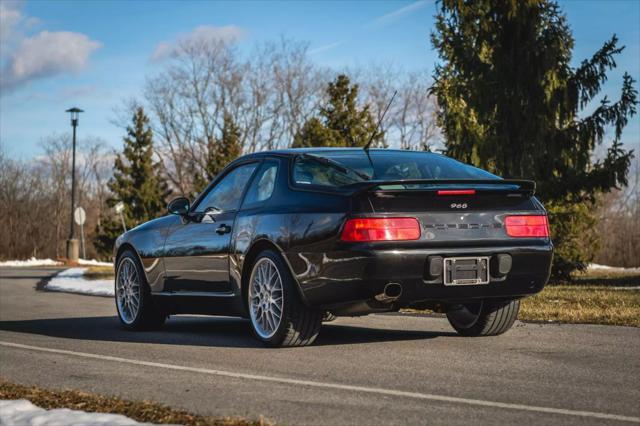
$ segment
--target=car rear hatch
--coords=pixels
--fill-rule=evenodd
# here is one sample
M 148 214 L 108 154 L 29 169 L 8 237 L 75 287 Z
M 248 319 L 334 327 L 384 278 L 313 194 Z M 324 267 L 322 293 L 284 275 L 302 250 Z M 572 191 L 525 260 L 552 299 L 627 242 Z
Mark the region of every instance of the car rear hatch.
M 544 215 L 545 211 L 534 197 L 535 183 L 531 181 L 493 179 L 489 180 L 412 180 L 390 181 L 369 181 L 353 186 L 354 216 L 413 217 L 419 220 L 421 228 L 421 234 L 418 241 L 406 241 L 413 246 L 474 246 L 493 243 L 497 245 L 513 244 L 519 237 L 508 236 L 505 227 L 505 217 L 512 215 Z M 530 244 L 532 238 L 526 238 Z

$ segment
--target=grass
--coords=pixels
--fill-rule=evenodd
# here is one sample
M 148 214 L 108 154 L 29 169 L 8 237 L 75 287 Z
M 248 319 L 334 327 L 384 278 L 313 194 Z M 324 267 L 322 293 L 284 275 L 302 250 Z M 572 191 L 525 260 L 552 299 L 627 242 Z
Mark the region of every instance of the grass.
M 92 266 L 87 269 L 84 273 L 84 277 L 88 279 L 114 279 L 114 271 L 112 266 Z
M 631 290 L 611 289 L 610 286 L 580 285 L 549 285 L 541 293 L 523 300 L 520 307 L 519 320 L 532 321 L 574 323 L 583 323 L 640 327 L 640 290 Z
M 585 272 L 577 272 L 572 275 L 572 281 L 564 284 L 571 285 L 606 286 L 616 286 L 620 287 L 625 286 L 640 286 L 640 274 L 636 272 L 597 270 L 592 270 Z
M 577 272 L 572 277 L 572 281 L 564 283 L 550 283 L 540 294 L 522 300 L 519 318 L 523 320 L 548 322 L 581 323 L 640 327 L 640 290 L 628 287 L 640 287 L 640 273 L 629 271 L 591 270 L 587 272 Z
M 181 410 L 177 410 L 161 404 L 147 401 L 132 401 L 73 390 L 53 391 L 34 386 L 26 386 L 13 383 L 0 379 L 0 399 L 10 400 L 21 399 L 27 399 L 35 405 L 45 409 L 65 408 L 90 412 L 121 414 L 140 422 L 163 424 L 169 423 L 190 426 L 259 426 L 274 425 L 265 419 L 256 420 L 249 420 L 242 418 L 219 417 L 220 418 L 197 415 Z
M 640 274 L 636 273 L 612 271 L 588 271 L 590 272 L 574 274 L 572 282 L 562 283 L 549 283 L 542 292 L 522 300 L 518 319 L 525 321 L 598 324 L 640 327 L 640 289 L 630 287 L 640 287 Z

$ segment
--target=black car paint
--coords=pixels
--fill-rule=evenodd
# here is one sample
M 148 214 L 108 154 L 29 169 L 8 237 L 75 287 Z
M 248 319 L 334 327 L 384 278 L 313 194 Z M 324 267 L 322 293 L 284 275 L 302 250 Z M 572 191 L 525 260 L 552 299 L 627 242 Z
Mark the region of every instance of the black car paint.
M 153 294 L 161 300 L 169 313 L 192 313 L 246 315 L 243 277 L 247 277 L 252 258 L 265 247 L 277 250 L 289 265 L 305 304 L 339 313 L 356 315 L 414 305 L 430 307 L 485 298 L 516 298 L 540 292 L 548 280 L 554 247 L 548 238 L 506 239 L 502 221 L 506 214 L 546 213 L 535 197 L 514 193 L 512 198 L 501 198 L 497 204 L 494 194 L 481 197 L 455 196 L 436 197 L 424 191 L 333 191 L 323 188 L 294 186 L 290 178 L 293 160 L 300 150 L 284 150 L 244 156 L 230 164 L 208 187 L 193 205 L 229 171 L 239 165 L 253 161 L 277 160 L 280 164 L 273 195 L 262 204 L 241 207 L 237 212 L 226 212 L 216 217 L 214 223 L 198 223 L 201 217 L 170 215 L 143 224 L 122 235 L 117 241 L 114 250 L 115 259 L 126 248 L 133 248 L 140 259 Z M 445 287 L 441 280 L 425 276 L 425 265 L 429 256 L 493 256 L 504 253 L 512 256 L 512 270 L 506 277 L 494 278 L 489 285 Z M 422 235 L 417 241 L 362 243 L 345 243 L 339 238 L 342 227 L 348 217 L 389 216 L 415 216 L 421 221 Z M 378 303 L 375 298 L 389 282 L 402 284 L 402 296 L 392 304 Z M 231 232 L 220 235 L 216 231 L 221 224 L 230 226 Z M 451 204 L 466 204 L 466 210 L 452 210 Z

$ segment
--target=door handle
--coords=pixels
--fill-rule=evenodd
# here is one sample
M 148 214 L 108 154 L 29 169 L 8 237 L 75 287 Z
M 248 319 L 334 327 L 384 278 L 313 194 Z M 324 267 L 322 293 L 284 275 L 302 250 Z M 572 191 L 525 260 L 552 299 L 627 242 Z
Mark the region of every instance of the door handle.
M 221 235 L 231 232 L 231 227 L 226 225 L 227 224 L 221 224 L 216 230 L 216 234 L 217 232 L 220 236 Z

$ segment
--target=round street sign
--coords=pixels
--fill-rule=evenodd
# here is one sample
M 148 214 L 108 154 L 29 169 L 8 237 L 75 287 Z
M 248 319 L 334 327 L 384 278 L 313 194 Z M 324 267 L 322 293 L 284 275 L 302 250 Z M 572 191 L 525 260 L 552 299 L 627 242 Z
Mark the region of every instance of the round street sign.
M 85 210 L 81 207 L 77 207 L 74 212 L 74 219 L 77 225 L 83 225 L 85 222 L 86 218 L 86 214 Z

